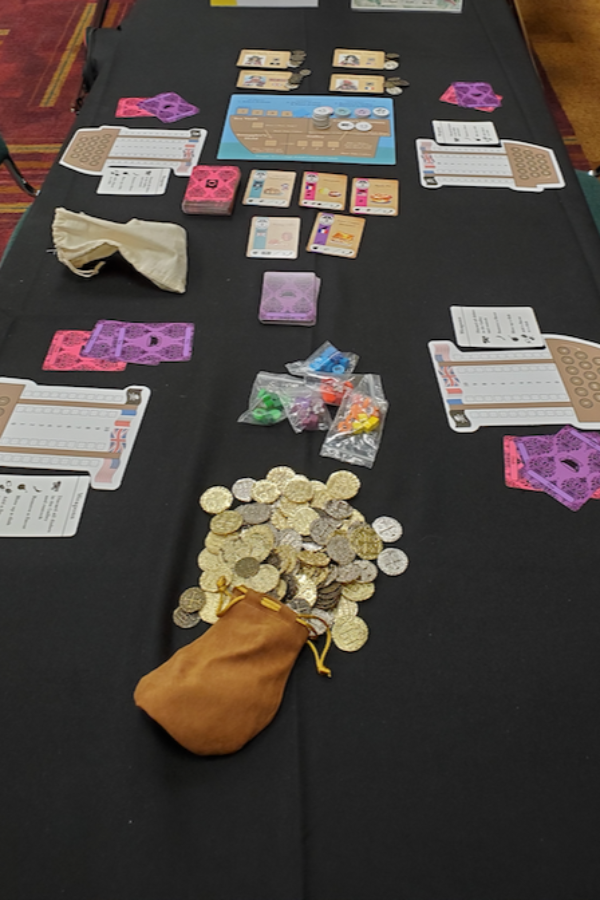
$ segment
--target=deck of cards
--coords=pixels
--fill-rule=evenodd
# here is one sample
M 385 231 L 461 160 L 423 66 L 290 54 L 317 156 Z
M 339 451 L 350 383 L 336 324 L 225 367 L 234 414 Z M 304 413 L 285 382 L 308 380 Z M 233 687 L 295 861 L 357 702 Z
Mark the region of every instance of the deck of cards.
M 316 324 L 318 299 L 321 283 L 321 279 L 311 272 L 279 272 L 269 271 L 264 273 L 259 313 L 259 320 L 265 324 L 283 324 L 311 326 Z
M 233 209 L 241 175 L 240 169 L 236 166 L 216 166 L 200 165 L 194 167 L 191 172 L 188 185 L 182 203 L 182 209 L 185 214 L 218 215 L 231 215 Z

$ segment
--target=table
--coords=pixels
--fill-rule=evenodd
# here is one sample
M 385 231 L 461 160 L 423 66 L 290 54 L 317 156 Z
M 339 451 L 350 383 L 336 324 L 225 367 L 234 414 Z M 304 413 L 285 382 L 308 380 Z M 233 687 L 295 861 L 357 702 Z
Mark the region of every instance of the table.
M 451 337 L 450 303 L 534 305 L 543 330 L 597 340 L 600 333 L 598 237 L 547 111 L 522 39 L 504 0 L 466 0 L 463 15 L 350 13 L 347 0 L 323 0 L 319 10 L 210 9 L 204 0 L 139 0 L 126 24 L 111 68 L 102 72 L 76 125 L 110 124 L 118 98 L 174 90 L 198 105 L 209 134 L 202 161 L 214 161 L 240 47 L 306 48 L 312 74 L 300 91 L 325 92 L 334 46 L 398 49 L 410 88 L 396 102 L 398 165 L 370 172 L 402 180 L 402 214 L 394 221 L 369 220 L 358 260 L 325 259 L 304 253 L 283 268 L 313 270 L 323 279 L 318 326 L 313 329 L 265 327 L 256 321 L 262 271 L 275 267 L 243 256 L 251 209 L 238 205 L 232 219 L 188 218 L 179 212 L 184 180 L 172 179 L 166 196 L 136 200 L 97 196 L 96 180 L 55 166 L 0 274 L 1 372 L 54 384 L 149 385 L 153 396 L 121 489 L 90 494 L 77 536 L 67 540 L 5 540 L 0 543 L 2 696 L 2 882 L 10 900 L 355 900 L 509 900 L 595 900 L 598 894 L 599 607 L 596 599 L 598 506 L 591 500 L 576 516 L 547 497 L 503 487 L 501 428 L 458 436 L 447 427 L 426 346 L 428 339 Z M 317 479 L 340 467 L 319 456 L 320 436 L 236 425 L 256 372 L 306 356 L 325 339 L 361 354 L 360 370 L 380 372 L 391 407 L 376 467 L 357 471 L 364 485 L 356 503 L 369 519 L 385 513 L 401 518 L 410 567 L 402 579 L 381 578 L 365 613 L 372 637 L 357 655 L 331 651 L 332 680 L 318 678 L 308 651 L 301 653 L 274 723 L 234 757 L 200 759 L 186 752 L 134 707 L 131 696 L 137 680 L 196 635 L 175 630 L 170 615 L 179 592 L 197 580 L 196 558 L 208 524 L 196 501 L 202 490 L 285 463 Z M 501 135 L 554 147 L 567 179 L 567 189 L 536 194 L 447 188 L 428 192 L 418 186 L 414 139 L 430 134 L 430 119 L 454 114 L 437 99 L 453 80 L 488 80 L 505 99 L 493 119 Z M 121 222 L 133 216 L 184 223 L 190 237 L 190 282 L 182 297 L 161 292 L 117 260 L 88 282 L 76 278 L 48 252 L 53 209 L 58 205 Z M 40 365 L 55 328 L 89 328 L 99 318 L 195 321 L 197 333 L 193 362 L 119 374 L 42 373 Z M 306 240 L 313 212 L 292 207 Z

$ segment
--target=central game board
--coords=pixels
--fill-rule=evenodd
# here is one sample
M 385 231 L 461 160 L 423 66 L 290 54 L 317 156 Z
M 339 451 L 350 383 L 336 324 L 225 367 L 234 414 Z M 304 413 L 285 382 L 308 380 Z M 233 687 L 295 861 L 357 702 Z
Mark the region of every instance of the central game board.
M 235 95 L 231 97 L 217 158 L 223 160 L 249 160 L 322 162 L 394 165 L 396 161 L 392 100 L 377 97 L 285 96 Z M 312 117 L 314 109 L 324 106 L 331 107 L 334 111 L 329 129 L 320 129 L 315 126 Z

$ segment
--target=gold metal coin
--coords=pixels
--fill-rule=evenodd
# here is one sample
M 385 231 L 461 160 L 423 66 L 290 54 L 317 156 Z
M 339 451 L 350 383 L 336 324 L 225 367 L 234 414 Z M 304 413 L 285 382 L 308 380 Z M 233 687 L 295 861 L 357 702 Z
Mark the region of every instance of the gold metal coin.
M 330 557 L 324 551 L 317 551 L 303 550 L 298 553 L 298 559 L 303 563 L 310 566 L 324 567 L 329 565 L 330 561 Z
M 203 621 L 209 624 L 215 624 L 218 620 L 217 612 L 221 602 L 221 594 L 214 592 L 207 592 L 205 604 L 200 612 L 200 616 Z
M 355 582 L 353 583 L 344 585 L 342 592 L 342 596 L 350 601 L 361 602 L 372 597 L 375 591 L 375 586 L 371 583 L 363 583 Z
M 288 520 L 284 513 L 277 507 L 273 512 L 271 516 L 271 522 L 278 530 L 282 530 L 288 527 Z
M 334 612 L 336 619 L 336 621 L 345 618 L 354 618 L 358 612 L 358 603 L 344 597 L 342 592 L 342 596 Z
M 357 555 L 363 559 L 372 560 L 377 558 L 383 549 L 383 543 L 381 539 L 370 525 L 362 524 L 354 528 L 349 530 L 347 536 L 350 543 L 356 551 Z
M 265 479 L 256 482 L 252 489 L 252 499 L 258 502 L 269 504 L 273 503 L 279 498 L 281 491 L 279 487 L 272 481 Z
M 361 648 L 367 641 L 369 634 L 369 630 L 365 621 L 358 617 L 336 619 L 331 631 L 333 641 L 338 648 L 347 652 L 353 652 Z
M 266 480 L 273 482 L 281 490 L 296 474 L 294 470 L 287 466 L 283 465 L 281 466 L 277 466 L 269 470 L 266 476 Z
M 248 580 L 248 585 L 254 590 L 260 593 L 266 593 L 273 590 L 278 584 L 280 577 L 278 570 L 274 567 L 269 565 L 261 565 L 256 575 Z
M 260 562 L 263 562 L 269 555 L 272 549 L 273 545 L 264 535 L 258 534 L 251 535 L 249 534 L 243 536 L 241 543 L 246 552 L 244 556 L 253 557 Z
M 243 519 L 240 513 L 233 511 L 225 511 L 216 515 L 211 519 L 210 526 L 210 530 L 219 535 L 227 535 L 232 534 L 240 529 L 243 523 Z
M 253 535 L 258 535 L 262 536 L 265 542 L 269 544 L 270 548 L 273 548 L 275 544 L 275 534 L 273 529 L 267 524 L 261 524 L 248 528 L 241 537 L 244 540 Z
M 221 549 L 220 554 L 222 561 L 232 569 L 238 560 L 249 555 L 248 549 L 240 537 L 229 537 Z
M 313 581 L 306 574 L 298 574 L 296 578 L 298 585 L 298 589 L 297 596 L 302 598 L 308 602 L 311 607 L 315 604 L 317 597 L 317 587 Z
M 214 553 L 205 547 L 198 556 L 197 563 L 199 568 L 204 571 L 210 571 L 218 568 L 223 564 L 220 555 Z
M 292 479 L 285 484 L 282 492 L 284 497 L 297 503 L 305 503 L 311 499 L 314 491 L 313 487 L 306 476 L 299 475 L 295 475 Z
M 205 592 L 198 587 L 192 587 L 183 591 L 179 598 L 179 606 L 187 613 L 195 612 L 201 610 L 206 601 Z
M 336 499 L 343 499 L 347 500 L 355 496 L 360 489 L 361 483 L 358 477 L 352 472 L 345 470 L 340 470 L 331 474 L 327 480 L 326 487 L 331 496 Z
M 297 563 L 297 552 L 290 544 L 280 544 L 277 549 L 277 553 L 281 560 L 281 572 L 285 574 L 292 572 Z
M 308 507 L 301 507 L 289 520 L 289 526 L 303 535 L 309 535 L 311 523 L 320 517 L 317 511 Z
M 278 583 L 271 593 L 275 595 L 279 600 L 283 600 L 286 594 L 287 590 L 287 585 L 283 579 L 279 579 Z
M 200 505 L 204 511 L 212 515 L 224 512 L 229 509 L 233 501 L 233 496 L 230 490 L 222 486 L 216 486 L 208 489 L 203 493 L 199 499 Z
M 219 588 L 218 582 L 222 577 L 225 581 L 226 586 L 230 584 L 232 580 L 233 574 L 232 570 L 223 564 L 218 570 L 204 571 L 200 577 L 199 581 L 199 585 L 204 591 L 211 592 L 218 592 Z
M 300 508 L 311 508 L 304 501 L 300 502 L 294 502 L 286 497 L 282 497 L 277 504 L 276 509 L 282 512 L 286 517 L 290 517 L 296 513 Z
M 205 541 L 205 548 L 209 550 L 214 553 L 218 553 L 222 547 L 224 543 L 228 538 L 223 535 L 218 535 L 214 533 L 209 531 L 206 536 Z

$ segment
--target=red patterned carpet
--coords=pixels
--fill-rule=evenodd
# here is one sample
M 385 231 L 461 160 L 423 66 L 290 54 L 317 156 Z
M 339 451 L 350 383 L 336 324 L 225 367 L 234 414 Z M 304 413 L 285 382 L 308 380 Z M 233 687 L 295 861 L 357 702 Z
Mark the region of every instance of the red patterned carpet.
M 17 164 L 28 181 L 37 187 L 41 185 L 75 119 L 71 107 L 79 89 L 85 51 L 83 42 L 86 28 L 92 24 L 97 4 L 83 0 L 0 0 L 0 130 Z M 16 224 L 30 201 L 15 185 L 3 165 L 0 169 L 0 257 Z M 104 27 L 115 27 L 135 0 L 114 0 L 109 4 Z

